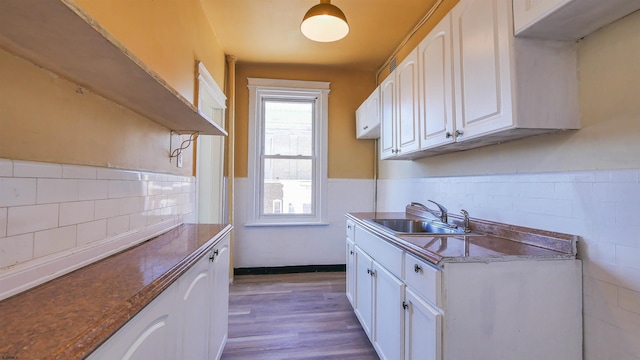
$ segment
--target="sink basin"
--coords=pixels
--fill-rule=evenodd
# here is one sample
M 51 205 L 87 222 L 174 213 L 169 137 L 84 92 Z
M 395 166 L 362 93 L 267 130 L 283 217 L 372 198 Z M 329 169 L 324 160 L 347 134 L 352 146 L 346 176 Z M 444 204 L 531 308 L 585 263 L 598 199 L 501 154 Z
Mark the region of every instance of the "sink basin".
M 429 235 L 429 234 L 448 235 L 477 235 L 478 233 L 470 232 L 472 233 L 465 233 L 463 228 L 450 228 L 443 224 L 439 224 L 429 220 L 405 219 L 367 219 L 371 222 L 395 233 Z

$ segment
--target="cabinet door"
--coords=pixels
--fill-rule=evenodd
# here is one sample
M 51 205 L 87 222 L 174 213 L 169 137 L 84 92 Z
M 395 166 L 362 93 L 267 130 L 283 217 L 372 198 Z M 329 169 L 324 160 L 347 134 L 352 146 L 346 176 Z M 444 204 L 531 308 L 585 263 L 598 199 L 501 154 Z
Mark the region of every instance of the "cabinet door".
M 228 333 L 229 279 L 230 253 L 230 237 L 228 235 L 218 243 L 212 251 L 212 258 L 211 275 L 213 280 L 212 301 L 210 321 L 210 334 L 209 359 L 220 359 L 226 342 Z
M 418 87 L 418 52 L 415 48 L 401 63 L 395 70 L 397 84 L 396 89 L 397 93 L 396 97 L 397 101 L 397 115 L 396 123 L 398 147 L 397 151 L 400 156 L 413 152 L 419 149 L 419 104 Z
M 367 116 L 366 100 L 356 109 L 356 138 L 361 139 L 365 137 L 366 131 L 368 127 L 366 122 Z
M 511 1 L 499 0 L 462 0 L 452 9 L 454 74 L 455 84 L 456 130 L 463 132 L 455 140 L 463 141 L 513 126 L 511 86 L 510 44 L 511 40 L 510 18 Z
M 417 296 L 410 288 L 406 288 L 405 293 L 405 305 L 406 309 L 405 316 L 405 359 L 410 360 L 440 360 L 442 351 L 441 346 L 441 337 L 442 315 L 424 300 Z M 457 341 L 457 339 L 451 339 L 451 341 Z
M 355 246 L 352 240 L 347 239 L 346 244 L 346 295 L 352 306 L 356 307 L 355 291 L 356 282 L 355 255 Z
M 131 360 L 164 359 L 168 360 L 175 359 L 176 332 L 177 328 L 176 322 L 177 318 L 174 312 L 177 286 L 170 286 L 142 310 L 87 358 L 91 360 L 110 360 L 114 359 Z
M 209 260 L 210 254 L 207 254 L 201 259 L 179 279 L 178 285 L 179 291 L 179 303 L 177 307 L 181 313 L 181 344 L 179 351 L 181 359 L 205 359 L 208 357 L 209 341 L 209 318 L 212 296 L 211 288 L 213 279 L 211 277 Z
M 420 72 L 419 85 L 421 123 L 420 149 L 427 149 L 454 142 L 454 129 L 453 86 L 451 50 L 451 18 L 448 14 L 425 38 L 418 46 Z
M 396 109 L 395 92 L 395 75 L 393 72 L 380 84 L 380 110 L 381 132 L 381 136 L 379 144 L 381 153 L 380 155 L 381 159 L 387 159 L 395 156 L 397 144 L 396 135 L 395 113 Z
M 373 307 L 373 282 L 371 274 L 372 270 L 372 259 L 358 247 L 356 245 L 355 250 L 356 274 L 356 303 L 355 312 L 365 332 L 370 339 L 372 339 Z
M 403 358 L 403 348 L 404 314 L 403 309 L 404 287 L 404 283 L 374 261 L 373 266 L 374 290 L 374 320 L 373 343 L 381 359 L 395 360 Z
M 361 105 L 356 111 L 356 137 L 359 139 L 375 139 L 380 137 L 380 109 L 379 88 L 376 88 L 370 95 Z

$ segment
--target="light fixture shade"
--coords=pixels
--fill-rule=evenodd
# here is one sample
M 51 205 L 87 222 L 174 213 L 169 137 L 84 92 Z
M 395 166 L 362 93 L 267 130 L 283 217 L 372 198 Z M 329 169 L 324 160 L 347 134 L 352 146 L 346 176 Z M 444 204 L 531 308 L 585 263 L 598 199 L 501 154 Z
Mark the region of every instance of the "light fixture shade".
M 301 31 L 304 36 L 314 41 L 323 42 L 331 42 L 339 40 L 345 37 L 349 32 L 349 26 L 343 12 L 337 7 L 331 4 L 329 0 L 321 0 L 320 4 L 314 6 L 307 11 L 300 26 Z

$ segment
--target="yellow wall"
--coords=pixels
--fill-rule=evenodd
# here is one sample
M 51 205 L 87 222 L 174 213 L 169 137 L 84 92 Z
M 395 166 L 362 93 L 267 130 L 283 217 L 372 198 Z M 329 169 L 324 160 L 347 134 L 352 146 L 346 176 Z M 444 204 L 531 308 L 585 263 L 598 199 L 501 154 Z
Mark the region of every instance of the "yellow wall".
M 380 178 L 419 177 L 540 172 L 610 169 L 632 169 L 640 167 L 640 106 L 638 100 L 640 74 L 640 12 L 636 12 L 592 34 L 579 42 L 578 52 L 579 72 L 579 97 L 582 126 L 580 130 L 533 137 L 513 142 L 413 161 L 380 161 Z
M 248 147 L 248 103 L 249 95 L 247 78 L 263 78 L 318 81 L 330 81 L 329 107 L 328 172 L 329 178 L 372 178 L 374 173 L 374 166 L 375 142 L 371 140 L 356 140 L 355 135 L 355 110 L 365 100 L 375 87 L 375 74 L 371 72 L 323 67 L 238 63 L 236 77 L 236 116 L 235 177 L 247 177 Z
M 0 51 L 0 109 L 0 158 L 89 165 L 184 174 L 192 175 L 192 155 L 185 153 L 184 167 L 179 169 L 169 163 L 169 130 L 139 115 L 90 92 L 76 93 L 77 85 L 12 55 L 10 52 Z M 165 1 L 143 0 L 79 0 L 78 4 L 110 32 L 133 53 L 191 102 L 194 98 L 196 60 L 202 60 L 222 88 L 224 84 L 224 53 L 217 41 L 198 0 Z

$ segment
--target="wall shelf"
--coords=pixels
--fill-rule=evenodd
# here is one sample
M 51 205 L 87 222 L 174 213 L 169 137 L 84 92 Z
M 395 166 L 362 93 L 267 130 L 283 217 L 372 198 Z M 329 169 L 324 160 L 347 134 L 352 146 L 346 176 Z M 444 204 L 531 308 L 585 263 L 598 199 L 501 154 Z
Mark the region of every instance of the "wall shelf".
M 148 67 L 71 0 L 1 0 L 0 5 L 0 47 L 9 51 L 61 76 L 71 80 L 86 88 L 134 111 L 173 131 L 182 132 L 196 132 L 206 135 L 227 135 L 224 129 L 199 114 L 197 108 L 164 81 L 161 77 Z

